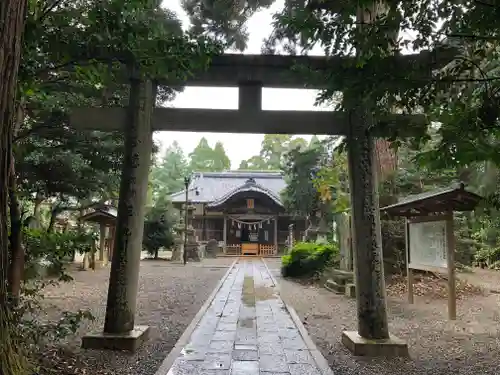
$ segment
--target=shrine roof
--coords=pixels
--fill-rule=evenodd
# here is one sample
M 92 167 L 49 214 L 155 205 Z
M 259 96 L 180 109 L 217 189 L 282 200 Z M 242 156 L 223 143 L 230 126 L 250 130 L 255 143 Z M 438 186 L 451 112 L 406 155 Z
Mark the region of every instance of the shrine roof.
M 100 223 L 110 223 L 114 222 L 117 216 L 117 210 L 114 206 L 104 205 L 102 206 L 94 207 L 91 212 L 79 217 L 79 220 L 84 221 Z
M 483 198 L 473 192 L 466 190 L 464 183 L 453 186 L 409 196 L 400 200 L 398 203 L 381 208 L 381 211 L 386 212 L 392 216 L 400 216 L 409 217 L 422 216 L 443 213 L 453 211 L 473 211 Z
M 269 196 L 274 200 L 279 200 L 280 194 L 286 185 L 284 178 L 281 172 L 256 171 L 227 171 L 225 172 L 195 172 L 188 188 L 188 199 L 194 203 L 215 203 L 246 189 L 255 190 L 264 193 Z M 174 203 L 183 203 L 185 200 L 185 189 L 172 195 L 170 200 Z M 255 184 L 248 184 L 248 180 L 253 180 Z
M 266 195 L 268 197 L 278 205 L 283 206 L 279 194 L 275 194 L 273 191 L 258 184 L 257 183 L 254 178 L 249 178 L 244 184 L 230 191 L 229 192 L 213 202 L 209 203 L 207 207 L 217 207 L 222 205 L 228 201 L 232 197 L 238 194 L 242 194 L 247 193 L 254 192 Z

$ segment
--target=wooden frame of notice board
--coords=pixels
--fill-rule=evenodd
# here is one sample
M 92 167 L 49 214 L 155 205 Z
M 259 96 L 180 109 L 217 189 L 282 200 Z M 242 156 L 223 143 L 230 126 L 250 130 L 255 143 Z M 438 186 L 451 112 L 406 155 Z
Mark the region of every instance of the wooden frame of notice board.
M 453 213 L 452 212 L 442 215 L 417 217 L 405 219 L 405 233 L 407 276 L 408 302 L 413 305 L 414 301 L 413 283 L 414 284 L 413 270 L 419 270 L 443 274 L 447 274 L 448 290 L 448 316 L 450 320 L 456 320 L 456 286 L 455 263 L 455 241 L 454 232 Z M 425 237 L 440 245 L 434 248 L 427 243 L 418 243 L 418 241 L 413 240 L 419 231 L 427 231 L 428 237 Z M 426 258 L 422 257 L 422 251 L 428 251 Z

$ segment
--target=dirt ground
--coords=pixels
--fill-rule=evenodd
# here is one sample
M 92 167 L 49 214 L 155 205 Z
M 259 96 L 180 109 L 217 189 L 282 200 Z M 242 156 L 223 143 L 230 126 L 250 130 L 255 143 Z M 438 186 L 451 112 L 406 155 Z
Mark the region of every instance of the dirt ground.
M 303 285 L 279 277 L 280 260 L 266 260 L 274 275 L 278 277 L 282 298 L 294 308 L 302 319 L 311 336 L 327 359 L 336 375 L 358 374 L 367 375 L 460 374 L 500 374 L 500 294 L 489 293 L 469 295 L 457 302 L 457 320 L 453 322 L 447 320 L 447 299 L 431 299 L 425 296 L 417 296 L 413 305 L 408 304 L 405 296 L 388 296 L 388 313 L 391 334 L 408 341 L 411 359 L 379 359 L 353 358 L 340 342 L 342 330 L 357 330 L 356 307 L 355 300 L 334 294 L 321 287 Z M 482 270 L 475 273 L 466 273 L 461 278 L 487 288 L 491 285 L 500 285 L 500 272 Z
M 96 318 L 96 322 L 88 322 L 80 328 L 78 335 L 68 338 L 66 346 L 77 353 L 78 364 L 74 374 L 110 375 L 115 374 L 153 375 L 158 368 L 234 260 L 230 258 L 219 258 L 215 259 L 206 259 L 200 263 L 189 263 L 185 266 L 165 261 L 142 260 L 141 267 L 137 303 L 136 324 L 151 326 L 150 339 L 133 355 L 118 352 L 85 350 L 79 349 L 82 334 L 92 331 L 99 331 L 103 328 L 109 273 L 109 268 L 99 269 L 95 271 L 75 271 L 71 273 L 75 281 L 46 289 L 47 317 L 53 319 L 63 311 L 76 311 L 80 309 L 89 309 Z

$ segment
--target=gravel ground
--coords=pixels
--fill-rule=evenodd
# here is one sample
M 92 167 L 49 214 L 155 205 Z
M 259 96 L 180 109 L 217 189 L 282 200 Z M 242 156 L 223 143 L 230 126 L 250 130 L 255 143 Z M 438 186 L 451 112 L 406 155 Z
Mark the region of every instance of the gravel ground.
M 67 346 L 77 353 L 82 369 L 74 373 L 83 374 L 120 374 L 149 375 L 154 373 L 213 290 L 234 260 L 229 258 L 205 259 L 202 263 L 189 263 L 185 266 L 164 261 L 145 260 L 141 262 L 141 269 L 137 305 L 136 324 L 151 326 L 150 339 L 133 355 L 116 352 L 85 350 L 79 349 L 81 337 L 85 332 L 102 330 L 104 320 L 109 272 L 109 267 L 95 271 L 73 272 L 74 281 L 57 287 L 48 288 L 45 292 L 47 303 L 52 306 L 46 310 L 49 318 L 54 318 L 62 311 L 76 311 L 80 309 L 90 309 L 97 321 L 84 324 L 77 335 L 68 339 Z
M 378 359 L 354 358 L 340 343 L 341 331 L 357 329 L 356 316 L 356 301 L 336 295 L 320 287 L 306 286 L 278 277 L 282 298 L 295 309 L 303 321 L 311 336 L 330 364 L 336 375 L 358 374 L 360 375 L 437 374 L 500 374 L 500 296 L 496 294 L 474 295 L 457 302 L 458 318 L 455 322 L 447 322 L 447 303 L 445 299 L 431 300 L 425 297 L 417 297 L 414 305 L 410 305 L 401 297 L 388 297 L 388 313 L 391 333 L 407 341 L 409 345 L 411 359 Z M 279 276 L 279 260 L 266 260 L 274 275 Z

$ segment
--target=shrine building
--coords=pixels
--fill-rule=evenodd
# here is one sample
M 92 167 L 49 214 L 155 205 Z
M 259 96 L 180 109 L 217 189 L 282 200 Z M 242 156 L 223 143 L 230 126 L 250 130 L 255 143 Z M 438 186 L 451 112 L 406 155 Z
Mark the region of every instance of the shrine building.
M 286 185 L 283 175 L 279 172 L 251 171 L 229 171 L 225 172 L 198 172 L 194 173 L 188 187 L 188 201 L 195 206 L 193 224 L 197 240 L 201 243 L 214 239 L 218 241 L 221 254 L 232 255 L 259 255 L 263 256 L 278 255 L 286 246 L 290 224 L 294 224 L 294 238 L 302 238 L 306 224 L 306 219 L 287 212 L 281 198 L 281 193 Z M 171 200 L 175 208 L 181 209 L 186 200 L 186 192 L 184 190 L 171 195 Z

